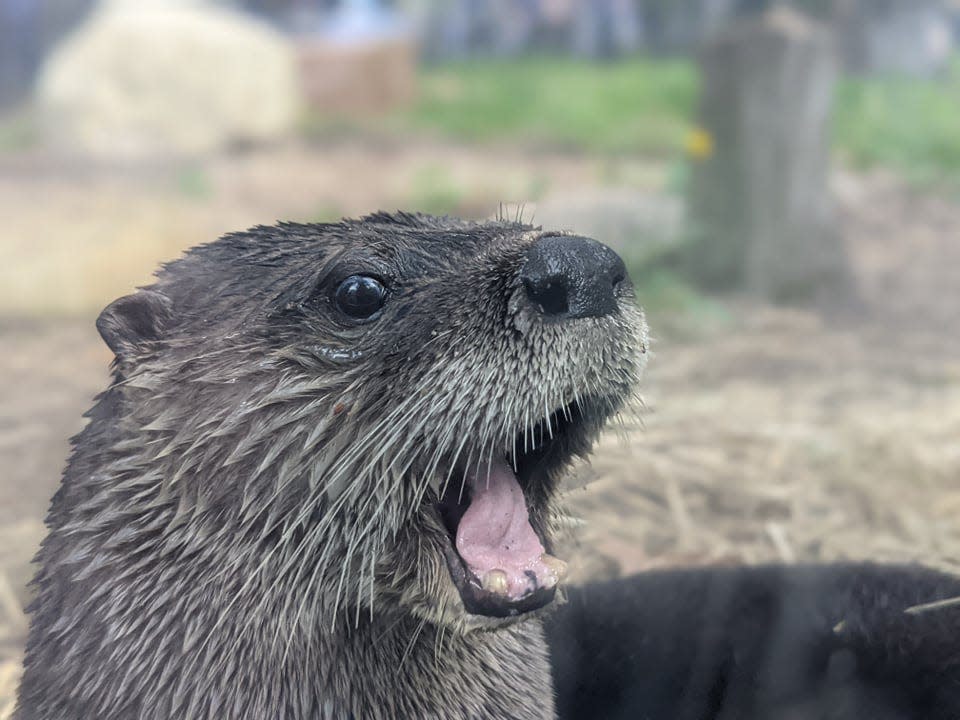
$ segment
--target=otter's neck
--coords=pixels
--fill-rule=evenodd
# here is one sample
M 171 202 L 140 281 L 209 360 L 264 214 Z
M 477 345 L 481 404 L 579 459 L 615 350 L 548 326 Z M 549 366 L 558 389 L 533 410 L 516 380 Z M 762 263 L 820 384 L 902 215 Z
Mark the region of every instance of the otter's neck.
M 540 620 L 532 620 L 493 631 L 476 631 L 463 635 L 442 632 L 434 625 L 423 625 L 411 618 L 394 625 L 384 634 L 383 621 L 368 622 L 349 629 L 331 643 L 332 661 L 325 669 L 323 696 L 341 704 L 336 715 L 359 717 L 482 718 L 505 717 L 534 720 L 554 717 L 553 691 L 546 644 Z M 349 652 L 357 663 L 345 662 L 335 654 Z

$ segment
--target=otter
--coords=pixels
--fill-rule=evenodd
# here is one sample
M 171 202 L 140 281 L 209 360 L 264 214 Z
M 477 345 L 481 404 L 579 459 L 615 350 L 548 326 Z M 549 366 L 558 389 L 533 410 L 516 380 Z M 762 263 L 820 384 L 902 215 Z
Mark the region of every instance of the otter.
M 955 632 L 960 620 L 949 606 L 905 620 L 913 605 L 960 594 L 956 579 L 919 568 L 845 566 L 678 570 L 569 589 L 570 603 L 557 603 L 566 564 L 554 555 L 566 517 L 557 493 L 572 460 L 587 455 L 603 426 L 630 404 L 645 362 L 648 328 L 621 258 L 595 240 L 505 220 L 476 223 L 404 213 L 378 214 L 331 224 L 283 224 L 227 235 L 161 268 L 153 284 L 108 305 L 96 326 L 115 356 L 112 382 L 91 408 L 48 514 L 16 716 L 19 720 L 83 718 L 515 718 L 590 717 L 932 720 L 960 717 Z
M 960 578 L 919 566 L 842 563 L 822 565 L 786 565 L 668 569 L 567 589 L 569 602 L 545 620 L 551 652 L 559 718 L 682 720 L 958 720 L 960 712 Z
M 191 250 L 159 271 L 155 283 L 108 305 L 96 326 L 115 356 L 112 382 L 89 412 L 47 516 L 49 531 L 41 550 L 16 718 L 552 718 L 554 709 L 548 652 L 538 614 L 552 604 L 565 564 L 552 554 L 562 516 L 555 498 L 562 473 L 575 457 L 586 455 L 603 425 L 627 404 L 637 384 L 648 338 L 621 257 L 597 241 L 502 219 L 478 224 L 397 212 L 328 224 L 281 224 L 233 234 Z

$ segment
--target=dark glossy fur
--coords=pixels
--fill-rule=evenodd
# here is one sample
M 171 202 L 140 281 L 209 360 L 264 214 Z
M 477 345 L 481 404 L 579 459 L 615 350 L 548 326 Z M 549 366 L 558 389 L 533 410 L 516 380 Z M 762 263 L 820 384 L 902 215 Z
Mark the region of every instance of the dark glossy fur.
M 604 422 L 627 401 L 638 379 L 646 343 L 646 324 L 623 288 L 609 316 L 546 323 L 529 305 L 518 277 L 525 251 L 544 232 L 512 222 L 470 224 L 450 219 L 384 214 L 331 225 L 279 225 L 226 236 L 163 268 L 154 285 L 110 305 L 97 324 L 116 357 L 113 382 L 92 407 L 48 516 L 49 534 L 42 547 L 16 720 L 215 718 L 551 718 L 554 712 L 548 652 L 539 616 L 504 621 L 467 614 L 443 558 L 448 538 L 433 503 L 447 466 L 499 450 L 520 429 L 573 399 L 583 403 L 583 425 L 549 452 L 525 492 L 532 524 L 548 543 L 564 520 L 553 499 L 559 476 L 573 455 L 585 455 Z M 956 609 L 907 618 L 902 607 L 957 592 L 956 581 L 920 570 L 852 568 L 656 572 L 629 581 L 571 591 L 572 600 L 551 622 L 559 704 L 563 716 L 783 720 L 946 720 L 958 717 Z M 341 321 L 330 308 L 330 291 L 343 276 L 359 272 L 383 278 L 392 292 L 380 319 L 362 324 Z
M 957 720 L 960 716 L 960 606 L 909 613 L 905 609 L 960 595 L 960 579 L 915 566 L 836 565 L 825 566 L 689 569 L 650 572 L 629 578 L 568 589 L 569 601 L 545 623 L 551 649 L 559 717 L 646 720 Z
M 526 493 L 533 525 L 548 542 L 558 518 L 552 495 L 560 474 L 575 454 L 585 454 L 605 421 L 628 399 L 638 379 L 646 329 L 627 282 L 617 287 L 616 312 L 571 323 L 545 321 L 528 300 L 519 276 L 528 246 L 546 232 L 509 221 L 474 224 L 446 218 L 382 214 L 330 225 L 285 224 L 237 233 L 192 250 L 160 271 L 155 284 L 108 306 L 97 327 L 116 355 L 113 383 L 92 408 L 48 514 L 49 533 L 40 550 L 17 720 L 164 718 L 550 718 L 553 714 L 548 660 L 539 619 L 501 620 L 467 614 L 447 568 L 442 549 L 450 542 L 433 502 L 456 462 L 469 464 L 512 445 L 518 431 L 568 403 L 583 400 L 584 423 L 543 459 Z M 337 314 L 330 298 L 342 279 L 359 273 L 383 279 L 391 294 L 380 316 L 362 324 Z

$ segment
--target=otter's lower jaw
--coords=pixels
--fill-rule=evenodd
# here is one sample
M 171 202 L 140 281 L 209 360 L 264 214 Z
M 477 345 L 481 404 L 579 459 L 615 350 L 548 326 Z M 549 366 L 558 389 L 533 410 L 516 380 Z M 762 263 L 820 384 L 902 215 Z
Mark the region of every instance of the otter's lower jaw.
M 475 574 L 470 571 L 450 544 L 445 549 L 445 558 L 452 578 L 467 612 L 474 615 L 496 618 L 507 618 L 516 617 L 542 608 L 548 605 L 555 599 L 557 584 L 537 586 L 518 599 L 514 599 L 493 590 L 484 589 Z
M 567 461 L 573 448 L 585 442 L 583 406 L 578 404 L 564 407 L 545 418 L 529 432 L 517 434 L 512 451 L 502 458 L 494 458 L 454 473 L 463 482 L 447 482 L 436 502 L 437 511 L 447 530 L 443 553 L 452 580 L 468 614 L 494 618 L 512 618 L 543 608 L 554 600 L 558 584 L 566 574 L 566 563 L 550 554 L 550 541 L 530 523 L 533 515 L 542 527 L 547 510 L 544 499 L 548 494 L 548 472 Z

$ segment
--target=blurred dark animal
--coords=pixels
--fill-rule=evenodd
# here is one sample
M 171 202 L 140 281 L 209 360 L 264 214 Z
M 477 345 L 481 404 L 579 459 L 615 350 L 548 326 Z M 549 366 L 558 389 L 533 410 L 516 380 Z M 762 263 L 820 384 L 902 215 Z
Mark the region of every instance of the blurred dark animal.
M 547 620 L 559 717 L 660 720 L 953 720 L 960 718 L 960 604 L 935 602 L 960 596 L 960 580 L 920 566 L 843 565 L 661 570 L 568 590 L 569 601 Z

